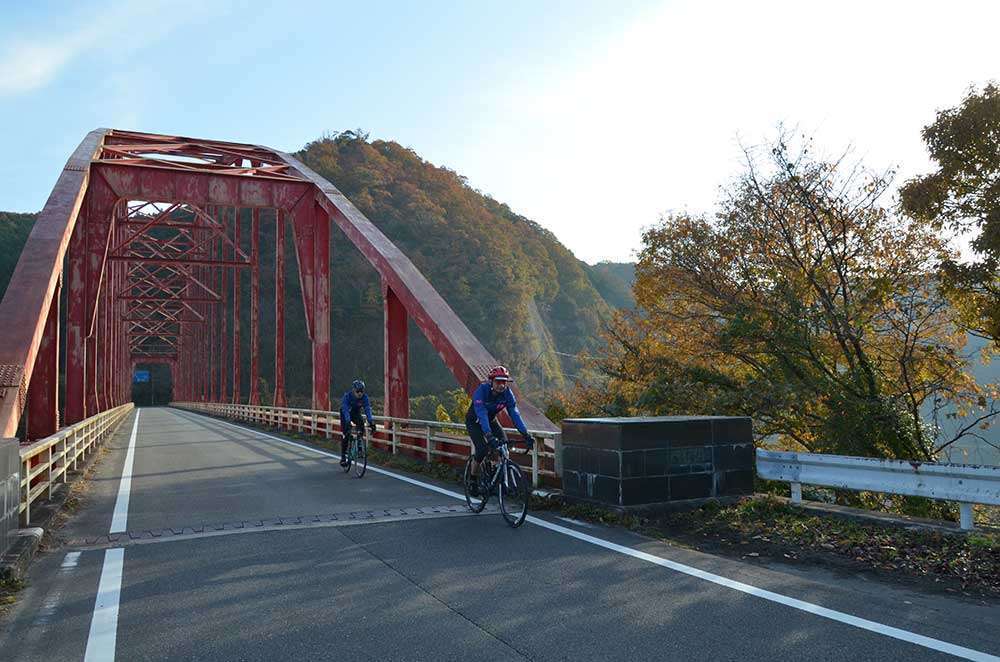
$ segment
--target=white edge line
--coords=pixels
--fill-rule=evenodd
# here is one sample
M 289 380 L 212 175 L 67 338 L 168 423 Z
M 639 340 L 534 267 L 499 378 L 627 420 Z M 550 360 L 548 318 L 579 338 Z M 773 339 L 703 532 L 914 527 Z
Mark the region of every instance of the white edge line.
M 1000 662 L 1000 657 L 869 620 L 743 583 L 654 555 L 608 541 L 529 515 L 527 521 L 537 526 L 613 551 L 747 594 L 848 625 L 958 657 L 979 662 Z M 339 460 L 340 456 L 332 453 L 300 444 L 249 428 L 184 409 L 179 410 L 286 444 Z M 451 497 L 464 500 L 464 495 L 370 465 L 369 470 Z
M 122 473 L 111 526 L 109 533 L 123 532 L 127 530 L 127 521 L 129 505 L 132 473 L 135 453 L 135 446 L 140 410 L 136 409 L 136 414 L 134 420 Z
M 85 662 L 114 661 L 116 644 L 120 594 L 123 570 L 124 548 L 106 549 L 84 658 Z M 126 531 L 130 494 L 132 472 L 134 463 L 135 447 L 140 411 L 136 410 L 109 533 Z
M 123 570 L 124 548 L 106 550 L 85 654 L 84 662 L 100 662 L 113 661 L 115 656 L 120 593 Z

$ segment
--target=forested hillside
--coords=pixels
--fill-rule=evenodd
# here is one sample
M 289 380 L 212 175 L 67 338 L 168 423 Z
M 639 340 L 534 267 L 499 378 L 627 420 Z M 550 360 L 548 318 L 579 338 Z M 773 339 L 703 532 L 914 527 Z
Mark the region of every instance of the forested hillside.
M 612 309 L 598 290 L 616 291 L 612 280 L 580 261 L 548 231 L 499 202 L 471 188 L 457 172 L 428 163 L 411 150 L 391 141 L 368 141 L 352 131 L 311 143 L 296 155 L 345 193 L 416 265 L 470 329 L 498 359 L 511 365 L 529 391 L 538 389 L 544 377 L 546 388 L 562 387 L 573 360 L 558 355 L 592 351 L 597 343 L 600 324 Z M 348 372 L 381 373 L 381 310 L 378 277 L 338 230 L 334 247 L 334 329 L 357 328 L 360 332 L 335 339 L 334 371 L 336 380 L 345 381 Z M 414 349 L 411 355 L 414 393 L 439 392 L 443 386 L 451 387 L 453 380 L 419 333 L 414 331 Z
M 10 278 L 35 218 L 35 214 L 27 214 L 4 212 L 0 212 L 0 299 L 6 290 Z
M 614 308 L 631 309 L 635 307 L 635 301 L 632 288 L 635 280 L 635 263 L 619 263 L 603 261 L 588 267 L 591 279 L 595 287 L 609 305 Z

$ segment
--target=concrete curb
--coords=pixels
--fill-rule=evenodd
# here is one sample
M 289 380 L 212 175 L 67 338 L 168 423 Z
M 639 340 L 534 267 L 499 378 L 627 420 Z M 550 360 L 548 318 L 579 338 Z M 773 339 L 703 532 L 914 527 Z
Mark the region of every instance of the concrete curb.
M 49 527 L 52 520 L 61 510 L 69 495 L 68 485 L 64 484 L 59 486 L 55 491 L 51 500 L 32 508 L 32 527 L 15 530 L 16 540 L 0 558 L 0 581 L 19 581 L 23 579 L 31 562 L 37 551 L 45 532 Z M 83 474 L 77 474 L 76 481 Z
M 0 559 L 0 582 L 19 582 L 24 579 L 28 568 L 38 548 L 44 532 L 39 526 L 26 529 L 19 529 L 14 532 L 16 539 Z

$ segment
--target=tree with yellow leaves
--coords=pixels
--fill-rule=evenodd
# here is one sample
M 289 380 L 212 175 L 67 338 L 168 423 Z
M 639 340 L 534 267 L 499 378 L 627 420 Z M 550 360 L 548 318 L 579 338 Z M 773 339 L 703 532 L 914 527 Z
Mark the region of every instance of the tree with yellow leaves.
M 817 452 L 932 460 L 940 449 L 971 433 L 996 414 L 990 393 L 984 393 L 968 373 L 964 332 L 954 324 L 954 313 L 940 293 L 935 267 L 950 256 L 945 240 L 926 222 L 895 215 L 880 203 L 890 185 L 890 175 L 872 173 L 841 158 L 830 162 L 813 158 L 806 147 L 791 149 L 783 135 L 761 160 L 758 153 L 747 149 L 744 173 L 726 190 L 720 211 L 712 218 L 682 214 L 668 215 L 645 233 L 635 279 L 636 312 L 619 314 L 608 327 L 609 352 L 599 364 L 607 383 L 580 396 L 610 414 L 740 414 L 753 416 L 757 434 L 773 442 Z M 943 411 L 966 414 L 978 409 L 976 422 L 956 431 L 933 423 Z

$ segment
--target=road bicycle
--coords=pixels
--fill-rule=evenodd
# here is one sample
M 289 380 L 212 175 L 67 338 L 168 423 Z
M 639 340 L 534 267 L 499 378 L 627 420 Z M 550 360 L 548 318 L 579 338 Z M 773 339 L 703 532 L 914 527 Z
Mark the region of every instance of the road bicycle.
M 367 442 L 363 425 L 358 431 L 349 432 L 347 448 L 345 455 L 346 464 L 344 466 L 345 473 L 349 473 L 353 465 L 357 477 L 360 478 L 364 476 L 367 466 Z
M 471 475 L 474 457 L 468 458 L 463 475 L 463 481 L 467 506 L 475 513 L 482 512 L 492 494 L 496 494 L 502 516 L 513 529 L 520 526 L 526 518 L 530 491 L 527 479 L 522 472 L 518 464 L 511 459 L 511 452 L 505 439 L 501 439 L 498 446 L 490 452 L 481 464 L 478 478 Z M 473 494 L 471 490 L 475 482 L 478 487 L 477 494 Z M 526 454 L 528 451 L 516 451 L 515 454 Z

